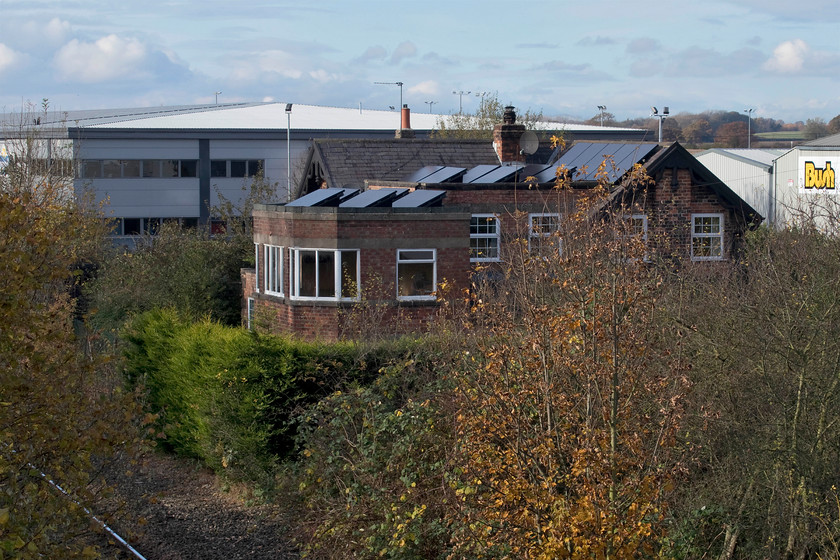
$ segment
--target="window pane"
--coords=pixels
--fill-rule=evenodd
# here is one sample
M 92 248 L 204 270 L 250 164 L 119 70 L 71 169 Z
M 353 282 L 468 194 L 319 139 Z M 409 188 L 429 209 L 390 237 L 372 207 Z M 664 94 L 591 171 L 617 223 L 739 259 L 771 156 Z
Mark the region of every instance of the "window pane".
M 140 171 L 140 160 L 123 160 L 123 177 L 129 177 L 138 178 L 141 176 Z
M 263 164 L 261 160 L 247 160 L 247 172 L 248 176 L 254 176 L 258 174 L 263 168 Z
M 328 298 L 336 296 L 335 275 L 335 253 L 332 251 L 318 251 L 318 297 L 323 297 Z
M 426 296 L 431 295 L 434 290 L 434 263 L 412 263 L 400 262 L 398 265 L 398 295 L 403 297 L 410 296 Z
M 230 163 L 230 177 L 246 177 L 246 160 L 232 160 Z
M 161 178 L 161 160 L 142 160 L 142 176 L 145 178 Z
M 197 177 L 197 160 L 181 160 L 180 165 L 181 163 L 180 176 L 183 177 Z
M 167 178 L 178 177 L 178 172 L 179 164 L 178 160 L 164 160 L 161 162 L 162 168 L 161 173 L 161 177 Z
M 419 260 L 434 260 L 434 251 L 430 250 L 402 250 L 398 252 L 400 261 Z
M 123 221 L 123 235 L 140 235 L 141 231 L 141 220 L 138 218 L 125 218 Z
M 357 275 L 357 269 L 358 253 L 355 251 L 341 251 L 341 297 L 346 298 L 358 298 L 359 282 Z
M 192 218 L 183 218 L 181 223 L 183 228 L 193 228 L 198 226 L 198 218 L 194 217 L 190 217 Z
M 101 178 L 101 160 L 88 160 L 83 162 L 83 178 Z
M 117 178 L 121 177 L 121 169 L 120 160 L 104 160 L 103 165 L 103 178 Z
M 499 254 L 498 247 L 498 238 L 494 237 L 478 237 L 470 239 L 471 251 L 471 259 L 493 259 L 498 258 Z
M 145 233 L 151 235 L 155 235 L 159 232 L 160 226 L 160 218 L 146 218 L 144 221 L 144 225 Z
M 211 177 L 227 177 L 227 160 L 211 160 Z
M 316 251 L 297 251 L 299 262 L 299 278 L 298 295 L 302 297 L 315 297 L 316 293 Z

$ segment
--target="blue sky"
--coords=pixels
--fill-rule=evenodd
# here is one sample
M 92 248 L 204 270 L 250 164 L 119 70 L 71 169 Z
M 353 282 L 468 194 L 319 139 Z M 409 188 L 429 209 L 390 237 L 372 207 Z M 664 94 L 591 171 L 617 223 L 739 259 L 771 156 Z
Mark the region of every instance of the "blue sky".
M 651 106 L 669 106 L 672 113 L 755 108 L 753 115 L 795 121 L 840 114 L 840 0 L 692 0 L 483 1 L 317 0 L 288 2 L 257 0 L 243 2 L 212 0 L 0 0 L 0 110 L 18 110 L 23 102 L 48 98 L 53 108 L 65 110 L 170 105 L 214 102 L 218 90 L 220 102 L 277 100 L 286 102 L 383 109 L 400 104 L 399 87 L 373 82 L 403 82 L 403 100 L 415 111 L 442 113 L 458 112 L 460 90 L 465 113 L 478 105 L 477 92 L 492 92 L 503 102 L 551 116 L 591 118 L 602 104 L 619 119 L 648 116 Z

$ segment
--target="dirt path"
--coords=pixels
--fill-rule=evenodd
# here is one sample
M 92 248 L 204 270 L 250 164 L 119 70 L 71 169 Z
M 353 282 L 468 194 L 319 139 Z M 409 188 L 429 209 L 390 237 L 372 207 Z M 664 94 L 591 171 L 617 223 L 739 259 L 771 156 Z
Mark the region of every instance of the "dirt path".
M 140 464 L 133 467 L 134 474 L 129 477 L 122 476 L 124 465 L 113 469 L 109 482 L 117 487 L 117 499 L 124 501 L 132 519 L 145 518 L 146 524 L 139 527 L 127 521 L 114 522 L 114 529 L 149 560 L 228 560 L 297 559 L 298 555 L 286 534 L 288 513 L 275 506 L 249 506 L 233 493 L 220 491 L 218 478 L 211 472 L 182 459 L 151 453 Z M 134 558 L 126 553 L 108 552 L 103 548 L 103 557 Z

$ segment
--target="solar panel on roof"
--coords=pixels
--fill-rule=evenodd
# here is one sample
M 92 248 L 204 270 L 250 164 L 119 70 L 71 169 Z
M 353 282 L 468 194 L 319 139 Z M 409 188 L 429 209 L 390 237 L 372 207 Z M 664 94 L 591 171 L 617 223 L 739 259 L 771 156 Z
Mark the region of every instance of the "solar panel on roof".
M 359 208 L 382 207 L 389 207 L 393 201 L 409 193 L 409 189 L 396 189 L 389 188 L 385 189 L 380 189 L 368 190 L 338 205 L 343 208 Z
M 445 191 L 419 189 L 412 192 L 396 200 L 392 203 L 392 207 L 397 208 L 414 208 L 423 207 L 440 206 L 446 193 Z
M 519 177 L 524 178 L 531 176 L 535 176 L 541 172 L 551 167 L 545 164 L 527 164 L 518 174 Z
M 432 174 L 444 168 L 444 166 L 426 166 L 413 173 L 404 179 L 404 181 L 411 182 L 419 182 L 427 177 Z
M 462 179 L 463 183 L 468 183 L 477 182 L 478 179 L 489 172 L 501 166 L 498 165 L 484 164 L 482 165 L 478 165 L 466 171 Z
M 513 179 L 515 174 L 525 166 L 519 165 L 514 165 L 512 166 L 501 166 L 495 170 L 481 177 L 480 180 L 474 182 L 487 183 L 505 182 Z
M 610 158 L 613 162 L 608 162 L 605 170 L 609 181 L 614 181 L 622 175 L 634 164 L 646 158 L 658 145 L 653 143 L 639 144 L 577 142 L 558 159 L 558 164 L 564 164 L 570 168 L 575 168 L 579 171 L 573 175 L 574 180 L 596 180 L 598 168 L 605 159 Z
M 556 164 L 546 168 L 546 169 L 534 175 L 538 183 L 546 183 L 553 182 L 556 178 L 557 169 L 561 164 Z M 575 168 L 569 168 L 567 167 L 574 177 Z
M 421 182 L 434 183 L 454 182 L 462 176 L 466 170 L 466 168 L 460 167 L 447 166 L 439 170 L 424 178 Z
M 329 188 L 324 189 L 319 189 L 312 192 L 286 204 L 286 206 L 293 207 L 338 206 L 340 202 L 348 199 L 356 195 L 360 191 L 357 189 Z

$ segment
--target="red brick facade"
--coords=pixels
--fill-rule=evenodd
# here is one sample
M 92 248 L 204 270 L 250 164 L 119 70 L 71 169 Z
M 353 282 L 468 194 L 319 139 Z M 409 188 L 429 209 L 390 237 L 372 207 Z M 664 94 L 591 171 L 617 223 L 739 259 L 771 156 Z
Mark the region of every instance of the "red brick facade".
M 260 206 L 254 212 L 254 238 L 258 253 L 257 269 L 243 269 L 243 321 L 248 322 L 247 298 L 253 298 L 255 305 L 252 325 L 261 330 L 298 335 L 306 338 L 332 340 L 351 333 L 363 332 L 377 326 L 388 333 L 419 331 L 439 311 L 439 302 L 432 296 L 409 297 L 398 302 L 398 251 L 417 250 L 403 255 L 434 254 L 436 283 L 466 288 L 469 277 L 469 229 L 470 215 L 447 208 L 393 209 L 296 208 L 279 206 Z M 358 258 L 358 285 L 354 274 L 347 285 L 351 297 L 339 300 L 333 297 L 303 297 L 292 290 L 300 278 L 293 269 L 292 253 L 296 248 L 310 254 L 319 249 L 332 259 L 335 251 L 348 251 L 337 258 Z M 266 292 L 266 245 L 280 248 L 283 284 L 282 295 Z

